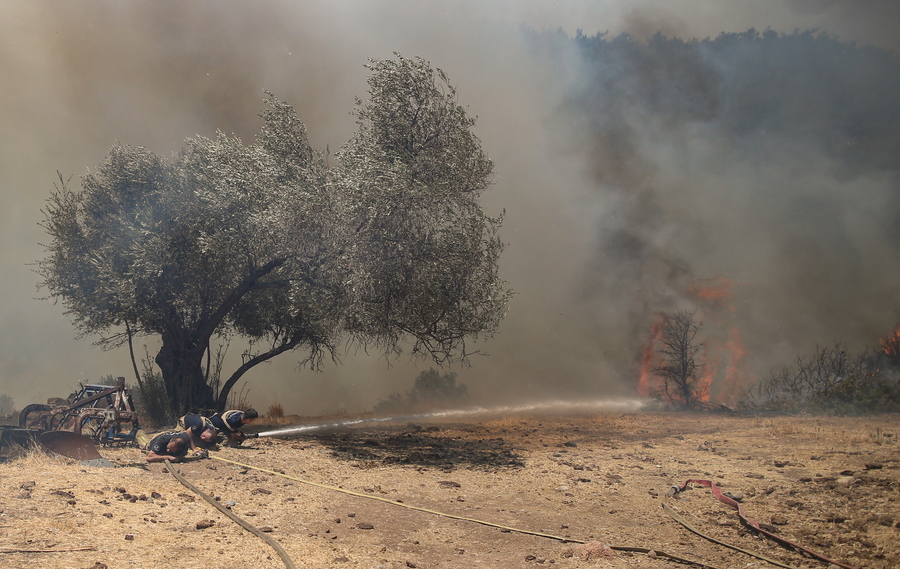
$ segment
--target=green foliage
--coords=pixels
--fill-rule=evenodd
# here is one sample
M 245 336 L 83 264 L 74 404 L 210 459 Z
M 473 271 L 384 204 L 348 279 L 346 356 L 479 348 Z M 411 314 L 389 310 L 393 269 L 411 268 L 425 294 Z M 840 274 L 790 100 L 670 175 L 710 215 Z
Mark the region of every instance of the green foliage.
M 175 418 L 171 412 L 162 375 L 153 369 L 152 362 L 149 357 L 142 359 L 142 371 L 137 391 L 132 392 L 132 396 L 143 426 L 150 428 L 171 424 Z
M 784 369 L 755 384 L 741 400 L 738 406 L 742 411 L 788 413 L 813 412 L 841 415 L 855 415 L 900 412 L 900 370 L 892 360 L 880 351 L 868 350 L 859 354 L 850 354 L 841 343 L 829 348 L 820 348 L 810 357 L 798 357 L 796 367 Z
M 287 351 L 304 350 L 304 362 L 316 368 L 344 342 L 399 355 L 410 340 L 412 353 L 441 361 L 464 360 L 470 353 L 467 341 L 491 335 L 503 317 L 510 294 L 498 274 L 500 220 L 485 216 L 476 200 L 489 184 L 492 165 L 471 130 L 475 121 L 466 115 L 445 75 L 422 60 L 398 56 L 393 61 L 370 60 L 369 102 L 357 101 L 358 133 L 339 151 L 332 167 L 308 143 L 305 128 L 291 107 L 269 94 L 256 144 L 246 145 L 234 136 L 189 137 L 182 152 L 168 159 L 140 147 L 115 145 L 97 171 L 83 176 L 81 191 L 72 190 L 63 178 L 45 206 L 43 226 L 51 238 L 37 269 L 50 296 L 63 302 L 81 335 L 99 335 L 102 347 L 114 348 L 136 336 L 159 336 L 162 345 L 154 360 L 160 370 L 171 414 L 190 408 L 225 407 L 232 388 L 248 369 Z M 214 391 L 220 375 L 210 374 L 210 340 L 241 336 L 252 343 L 238 368 Z
M 363 279 L 354 282 L 355 300 L 366 309 L 352 312 L 349 327 L 353 334 L 373 339 L 389 351 L 399 349 L 402 336 L 413 336 L 413 354 L 425 354 L 440 362 L 468 354 L 466 340 L 496 329 L 503 315 L 510 295 L 498 274 L 498 262 L 503 246 L 497 234 L 502 220 L 485 216 L 477 200 L 491 182 L 492 165 L 471 130 L 475 122 L 456 101 L 456 93 L 441 70 L 434 71 L 425 60 L 397 57 L 393 60 L 370 60 L 369 102 L 356 101 L 358 132 L 337 155 L 341 166 L 334 173 L 342 194 L 348 198 L 346 210 L 354 230 L 349 251 Z
M 457 373 L 453 372 L 446 372 L 442 374 L 433 368 L 422 372 L 417 377 L 412 388 L 408 394 L 408 399 L 415 404 L 422 403 L 432 406 L 439 403 L 457 404 L 466 399 L 468 394 L 466 386 L 461 384 L 456 384 Z
M 421 372 L 416 378 L 413 387 L 403 396 L 397 393 L 393 393 L 385 400 L 380 401 L 374 408 L 375 413 L 420 412 L 457 406 L 465 402 L 468 396 L 466 385 L 456 383 L 457 374 L 453 372 L 441 373 L 431 367 L 429 370 Z

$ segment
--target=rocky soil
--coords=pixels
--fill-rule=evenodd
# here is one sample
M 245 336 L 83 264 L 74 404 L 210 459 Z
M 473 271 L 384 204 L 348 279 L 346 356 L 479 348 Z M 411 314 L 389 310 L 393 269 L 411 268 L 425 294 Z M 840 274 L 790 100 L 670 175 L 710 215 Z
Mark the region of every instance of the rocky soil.
M 288 438 L 263 437 L 210 453 L 211 458 L 174 465 L 187 481 L 279 544 L 296 568 L 512 568 L 685 567 L 666 555 L 717 568 L 777 567 L 769 562 L 714 542 L 685 528 L 661 508 L 664 503 L 702 534 L 792 568 L 829 567 L 829 563 L 780 545 L 742 524 L 735 509 L 715 499 L 710 489 L 695 484 L 673 497 L 665 496 L 671 487 L 692 479 L 708 480 L 741 502 L 745 515 L 776 534 L 848 567 L 885 568 L 900 567 L 900 417 L 856 418 L 759 418 L 717 414 L 628 413 L 569 417 L 515 416 L 479 421 L 364 425 Z M 278 568 L 287 565 L 273 547 L 220 512 L 170 474 L 165 464 L 148 464 L 137 448 L 102 448 L 101 452 L 116 468 L 86 467 L 77 461 L 36 451 L 8 453 L 11 459 L 0 464 L 0 568 L 87 569 L 202 567 Z

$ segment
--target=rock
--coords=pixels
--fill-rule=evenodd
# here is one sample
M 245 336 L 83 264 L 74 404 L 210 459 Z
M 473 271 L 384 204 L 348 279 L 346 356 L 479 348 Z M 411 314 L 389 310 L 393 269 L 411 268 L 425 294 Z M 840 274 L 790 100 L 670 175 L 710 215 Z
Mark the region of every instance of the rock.
M 724 492 L 723 495 L 732 499 L 737 502 L 742 502 L 744 498 L 744 494 L 739 492 Z
M 616 552 L 607 545 L 597 541 L 591 541 L 586 543 L 577 545 L 573 549 L 574 553 L 580 557 L 583 561 L 591 561 L 599 559 L 606 559 L 616 557 Z
M 841 476 L 834 482 L 840 486 L 848 487 L 853 484 L 857 479 L 852 476 Z
M 212 520 L 204 520 L 202 521 L 197 522 L 195 526 L 197 530 L 201 530 L 209 528 L 214 526 L 216 521 Z
M 363 522 L 359 522 L 357 525 L 358 530 L 359 529 L 366 530 L 371 530 L 375 528 L 372 524 Z

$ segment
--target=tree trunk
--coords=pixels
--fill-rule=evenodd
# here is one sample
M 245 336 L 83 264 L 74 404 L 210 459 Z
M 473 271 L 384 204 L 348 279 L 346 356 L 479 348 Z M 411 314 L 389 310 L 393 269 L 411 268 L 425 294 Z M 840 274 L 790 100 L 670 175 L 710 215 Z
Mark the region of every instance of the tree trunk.
M 204 350 L 196 348 L 189 348 L 164 336 L 162 346 L 155 359 L 161 371 L 167 393 L 169 408 L 175 418 L 191 410 L 212 409 L 215 403 L 215 397 L 203 374 L 201 363 Z
M 280 345 L 276 346 L 264 353 L 256 355 L 245 362 L 237 369 L 221 388 L 215 407 L 218 412 L 224 411 L 231 390 L 243 374 L 254 366 L 269 360 L 282 353 L 291 350 L 299 344 L 302 337 L 298 335 L 291 338 Z

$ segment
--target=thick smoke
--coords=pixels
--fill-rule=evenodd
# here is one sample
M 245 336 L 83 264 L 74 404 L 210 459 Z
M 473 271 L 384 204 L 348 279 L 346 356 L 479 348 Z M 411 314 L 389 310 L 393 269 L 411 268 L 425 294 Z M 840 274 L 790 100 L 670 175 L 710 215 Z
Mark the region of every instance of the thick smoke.
M 879 2 L 874 11 L 851 2 L 795 2 L 594 1 L 558 3 L 513 1 L 385 2 L 97 2 L 81 4 L 19 0 L 0 5 L 0 100 L 4 131 L 0 164 L 3 258 L 0 393 L 12 394 L 18 407 L 68 393 L 80 382 L 94 382 L 107 375 L 133 375 L 126 351 L 100 352 L 88 338 L 78 339 L 61 306 L 34 300 L 36 277 L 27 265 L 43 255 L 40 211 L 58 172 L 75 178 L 97 165 L 114 142 L 145 146 L 162 155 L 177 151 L 185 137 L 222 131 L 250 140 L 258 128 L 264 88 L 296 107 L 315 147 L 336 149 L 353 131 L 353 96 L 365 96 L 366 57 L 389 58 L 393 52 L 423 57 L 447 72 L 471 114 L 479 116 L 475 129 L 496 164 L 497 184 L 485 196 L 491 214 L 505 210 L 503 274 L 518 293 L 497 337 L 477 347 L 490 354 L 454 371 L 482 402 L 512 402 L 555 394 L 601 396 L 633 393 L 635 364 L 652 312 L 686 304 L 683 285 L 697 279 L 731 279 L 747 333 L 749 359 L 789 363 L 799 350 L 841 338 L 869 344 L 896 324 L 893 254 L 883 232 L 895 205 L 884 192 L 897 184 L 886 171 L 836 172 L 833 158 L 814 141 L 777 134 L 771 145 L 783 145 L 764 169 L 753 163 L 754 138 L 740 137 L 746 147 L 718 143 L 726 135 L 715 114 L 702 121 L 671 123 L 636 107 L 620 116 L 613 132 L 596 128 L 590 112 L 574 111 L 585 66 L 566 38 L 557 37 L 557 54 L 535 48 L 534 35 L 561 28 L 567 35 L 628 32 L 646 42 L 660 29 L 667 37 L 713 38 L 723 31 L 825 29 L 844 39 L 897 51 L 896 11 Z M 250 400 L 262 409 L 277 398 L 289 412 L 312 413 L 335 409 L 364 410 L 393 391 L 405 391 L 427 363 L 390 362 L 351 353 L 320 375 L 297 369 L 290 354 L 247 375 Z M 702 101 L 686 100 L 687 112 L 705 110 Z M 622 75 L 639 78 L 641 69 L 621 69 Z
M 581 118 L 569 151 L 586 157 L 585 169 L 594 182 L 586 198 L 600 205 L 596 254 L 584 284 L 589 317 L 622 326 L 612 341 L 623 350 L 648 335 L 654 311 L 696 310 L 708 328 L 709 345 L 731 343 L 738 354 L 750 353 L 744 382 L 770 367 L 789 364 L 793 356 L 839 340 L 855 350 L 874 345 L 898 323 L 897 284 L 900 270 L 888 260 L 900 254 L 897 241 L 900 107 L 892 94 L 900 87 L 900 61 L 876 50 L 851 46 L 821 33 L 766 33 L 725 34 L 713 40 L 684 42 L 656 36 L 643 43 L 626 36 L 579 38 L 585 64 L 574 75 L 565 110 Z

